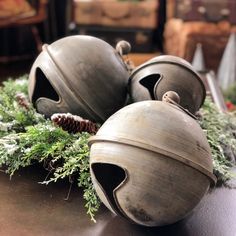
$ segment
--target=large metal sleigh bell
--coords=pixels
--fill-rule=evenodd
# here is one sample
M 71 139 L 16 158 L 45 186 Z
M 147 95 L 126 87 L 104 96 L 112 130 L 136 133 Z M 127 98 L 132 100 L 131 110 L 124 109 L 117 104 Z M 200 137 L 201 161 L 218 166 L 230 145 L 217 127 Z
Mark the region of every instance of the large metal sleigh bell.
M 83 117 L 94 121 L 101 122 L 105 120 L 112 114 L 123 106 L 126 100 L 127 94 L 128 72 L 126 67 L 119 52 L 110 45 L 104 41 L 94 37 L 77 35 L 66 37 L 56 41 L 50 45 L 44 45 L 43 50 L 36 59 L 31 69 L 29 77 L 29 96 L 31 101 L 36 107 L 38 111 L 48 117 L 55 113 L 62 112 L 69 112 L 73 114 L 77 114 Z M 123 42 L 122 45 L 127 46 L 128 43 Z
M 111 116 L 101 127 L 95 136 L 90 139 L 89 143 L 91 147 L 90 158 L 90 169 L 93 183 L 97 193 L 104 204 L 113 212 L 137 224 L 148 226 L 161 226 L 173 223 L 182 219 L 193 210 L 207 191 L 210 185 L 215 183 L 210 147 L 202 130 L 196 121 L 183 110 L 177 106 L 163 101 L 142 101 L 126 106 Z
M 133 101 L 136 102 L 146 100 L 161 100 L 163 95 L 168 91 L 174 91 L 178 93 L 181 98 L 180 105 L 194 114 L 200 108 L 204 101 L 206 94 L 205 88 L 203 83 L 199 75 L 189 63 L 185 60 L 181 58 L 174 56 L 167 55 L 163 55 L 154 58 L 141 65 L 135 69 L 132 73 L 130 77 L 129 86 L 130 95 Z

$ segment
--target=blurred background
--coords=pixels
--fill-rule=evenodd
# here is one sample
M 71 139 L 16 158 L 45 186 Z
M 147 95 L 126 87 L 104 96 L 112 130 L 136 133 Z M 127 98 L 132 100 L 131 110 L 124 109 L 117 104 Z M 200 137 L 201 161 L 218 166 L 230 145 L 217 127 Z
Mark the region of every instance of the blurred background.
M 163 32 L 166 19 L 166 10 L 167 4 L 165 0 L 139 0 L 133 0 L 129 1 L 123 0 L 62 0 L 58 1 L 52 0 L 0 0 L 0 80 L 10 77 L 17 77 L 22 74 L 29 72 L 32 63 L 40 51 L 43 44 L 45 43 L 49 44 L 60 38 L 70 35 L 84 34 L 98 37 L 115 46 L 117 42 L 123 39 L 129 41 L 132 46 L 132 53 L 131 57 L 137 65 L 154 56 L 163 51 Z
M 101 38 L 114 46 L 122 39 L 130 42 L 132 50 L 129 56 L 136 66 L 153 57 L 162 54 L 169 54 L 179 56 L 192 63 L 196 50 L 202 61 L 204 69 L 211 70 L 217 73 L 222 63 L 223 54 L 226 54 L 223 65 L 230 64 L 228 70 L 235 80 L 236 68 L 235 64 L 236 48 L 235 38 L 236 26 L 236 1 L 231 0 L 119 0 L 30 0 L 0 0 L 0 81 L 10 77 L 17 77 L 28 73 L 33 62 L 39 53 L 44 43 L 50 44 L 56 40 L 69 35 L 90 35 Z M 228 44 L 228 53 L 225 52 Z

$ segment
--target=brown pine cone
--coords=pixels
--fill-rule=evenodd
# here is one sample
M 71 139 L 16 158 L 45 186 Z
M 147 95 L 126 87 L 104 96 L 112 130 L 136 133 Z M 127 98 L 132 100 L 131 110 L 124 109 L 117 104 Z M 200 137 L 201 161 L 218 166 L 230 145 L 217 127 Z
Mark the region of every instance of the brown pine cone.
M 16 99 L 19 105 L 27 110 L 29 110 L 30 104 L 25 94 L 23 93 L 19 93 L 17 94 L 16 95 Z
M 54 124 L 60 127 L 64 130 L 70 132 L 68 133 L 87 132 L 93 134 L 94 134 L 97 132 L 98 128 L 96 124 L 79 116 L 70 114 L 71 113 L 56 113 L 51 116 L 51 120 L 52 120 Z

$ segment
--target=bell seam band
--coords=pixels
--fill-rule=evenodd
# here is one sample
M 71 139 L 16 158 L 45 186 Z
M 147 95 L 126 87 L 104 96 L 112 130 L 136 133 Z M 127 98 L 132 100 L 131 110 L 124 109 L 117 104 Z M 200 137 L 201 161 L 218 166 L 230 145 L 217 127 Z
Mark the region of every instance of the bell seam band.
M 88 143 L 90 147 L 93 143 L 99 142 L 97 141 L 104 142 L 110 142 L 122 144 L 136 147 L 137 148 L 141 148 L 145 150 L 165 155 L 166 157 L 174 159 L 180 162 L 197 170 L 208 177 L 211 181 L 211 186 L 215 185 L 217 180 L 214 174 L 212 173 L 203 166 L 193 161 L 180 156 L 176 154 L 151 145 L 140 142 L 139 142 L 124 138 L 120 138 L 108 137 L 109 136 L 103 137 L 99 137 L 95 136 L 90 138 Z

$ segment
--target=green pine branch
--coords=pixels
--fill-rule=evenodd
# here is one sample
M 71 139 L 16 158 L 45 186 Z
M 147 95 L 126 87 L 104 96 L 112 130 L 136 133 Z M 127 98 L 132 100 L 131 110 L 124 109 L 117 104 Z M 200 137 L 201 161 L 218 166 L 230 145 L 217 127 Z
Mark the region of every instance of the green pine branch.
M 0 87 L 0 137 L 13 131 L 18 132 L 24 132 L 27 126 L 36 124 L 40 122 L 44 122 L 45 120 L 42 115 L 36 112 L 32 104 L 29 103 L 28 109 L 20 105 L 17 101 L 17 94 L 23 94 L 27 97 L 28 91 L 27 93 L 28 87 L 28 81 L 26 76 L 24 76 L 16 80 L 10 79 L 4 82 L 2 87 Z
M 100 201 L 97 196 L 90 177 L 89 168 L 89 153 L 88 140 L 91 134 L 84 132 L 85 133 L 70 134 L 60 128 L 54 126 L 50 120 L 46 120 L 43 116 L 37 113 L 30 103 L 28 109 L 17 104 L 16 96 L 19 92 L 27 95 L 27 90 L 28 82 L 26 77 L 15 81 L 11 80 L 6 81 L 0 89 L 0 115 L 1 119 L 0 126 L 0 167 L 5 167 L 7 173 L 12 177 L 18 169 L 37 163 L 41 163 L 51 174 L 50 179 L 42 182 L 44 184 L 48 184 L 63 179 L 70 179 L 74 176 L 76 176 L 77 185 L 83 189 L 86 209 L 92 220 L 95 221 L 95 214 L 98 210 L 100 205 Z
M 223 113 L 219 112 L 217 108 L 213 102 L 208 98 L 207 98 L 201 110 L 200 126 L 205 130 L 208 141 L 211 148 L 212 155 L 213 159 L 214 173 L 217 177 L 219 183 L 225 183 L 234 176 L 230 170 L 234 164 L 236 160 L 236 118 L 235 114 L 227 113 Z

